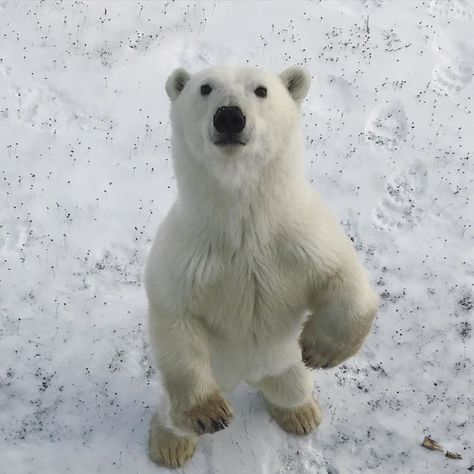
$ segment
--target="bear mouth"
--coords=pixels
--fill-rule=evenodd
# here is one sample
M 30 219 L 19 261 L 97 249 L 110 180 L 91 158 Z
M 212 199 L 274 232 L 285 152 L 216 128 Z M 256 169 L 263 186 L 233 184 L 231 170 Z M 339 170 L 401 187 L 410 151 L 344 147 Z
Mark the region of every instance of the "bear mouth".
M 246 142 L 245 142 L 239 138 L 234 136 L 226 136 L 228 137 L 221 138 L 213 142 L 215 146 L 229 146 L 233 147 L 244 146 L 246 145 Z

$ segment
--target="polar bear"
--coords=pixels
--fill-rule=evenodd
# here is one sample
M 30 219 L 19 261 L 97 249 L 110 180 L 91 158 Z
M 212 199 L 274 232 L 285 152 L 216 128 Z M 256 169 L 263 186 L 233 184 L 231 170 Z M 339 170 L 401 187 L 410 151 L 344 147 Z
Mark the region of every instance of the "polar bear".
M 166 82 L 166 91 L 171 100 L 172 154 L 178 189 L 177 199 L 160 227 L 146 266 L 146 286 L 148 298 L 151 342 L 162 377 L 167 398 L 152 419 L 150 431 L 150 458 L 169 467 L 182 466 L 194 452 L 198 435 L 224 430 L 232 418 L 232 410 L 224 394 L 244 380 L 261 392 L 274 419 L 287 432 L 302 435 L 312 432 L 322 420 L 321 410 L 313 396 L 312 368 L 334 367 L 358 351 L 369 331 L 377 309 L 377 298 L 347 236 L 305 179 L 301 154 L 300 106 L 309 89 L 311 77 L 303 68 L 293 66 L 276 76 L 257 67 L 213 67 L 191 75 L 182 68 L 176 69 Z

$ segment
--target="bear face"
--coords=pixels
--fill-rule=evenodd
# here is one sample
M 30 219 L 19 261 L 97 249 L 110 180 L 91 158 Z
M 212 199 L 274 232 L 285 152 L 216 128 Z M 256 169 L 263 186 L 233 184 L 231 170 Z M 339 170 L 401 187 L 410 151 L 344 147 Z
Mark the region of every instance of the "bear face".
M 282 154 L 295 135 L 299 137 L 299 106 L 309 90 L 310 76 L 304 69 L 296 67 L 289 68 L 278 76 L 257 68 L 223 66 L 210 68 L 192 75 L 181 68 L 174 70 L 166 84 L 166 90 L 172 102 L 171 111 L 171 119 L 173 130 L 173 150 L 178 146 L 187 148 L 179 150 L 179 157 L 186 156 L 201 163 L 215 176 L 219 178 L 247 174 L 251 169 L 254 175 L 274 157 Z M 243 173 L 243 168 L 247 168 L 247 173 Z

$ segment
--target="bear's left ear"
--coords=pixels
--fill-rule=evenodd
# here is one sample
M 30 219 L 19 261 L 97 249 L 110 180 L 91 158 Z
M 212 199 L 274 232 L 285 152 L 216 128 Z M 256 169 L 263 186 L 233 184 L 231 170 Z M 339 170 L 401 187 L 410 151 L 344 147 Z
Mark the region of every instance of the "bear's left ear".
M 171 100 L 175 100 L 181 93 L 190 77 L 190 75 L 185 69 L 181 68 L 176 68 L 169 77 L 166 82 L 165 88 L 168 95 Z
M 311 82 L 311 78 L 309 73 L 304 69 L 298 66 L 293 66 L 283 71 L 279 76 L 290 94 L 297 104 L 301 104 L 301 103 L 306 96 L 309 90 Z

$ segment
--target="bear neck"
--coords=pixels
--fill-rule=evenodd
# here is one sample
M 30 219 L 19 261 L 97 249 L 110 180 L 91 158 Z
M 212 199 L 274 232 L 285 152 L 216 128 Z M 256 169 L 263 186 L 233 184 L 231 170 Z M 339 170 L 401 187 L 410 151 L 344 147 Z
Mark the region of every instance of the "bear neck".
M 224 236 L 231 241 L 235 235 L 241 235 L 245 229 L 252 229 L 262 237 L 266 234 L 272 234 L 276 227 L 280 228 L 283 220 L 290 218 L 300 211 L 304 205 L 309 187 L 304 177 L 303 165 L 299 151 L 299 145 L 292 143 L 276 156 L 271 157 L 252 179 L 233 182 L 231 186 L 226 180 L 219 179 L 201 162 L 192 157 L 189 151 L 187 156 L 183 156 L 183 150 L 179 150 L 179 156 L 174 157 L 175 170 L 178 187 L 178 196 L 177 203 L 180 209 L 185 212 L 187 219 L 214 230 L 220 236 Z

